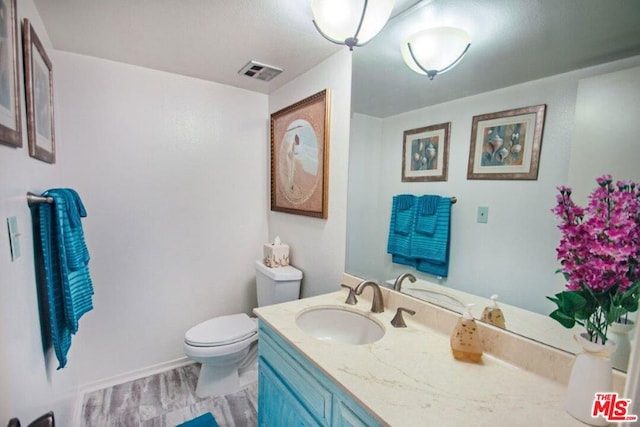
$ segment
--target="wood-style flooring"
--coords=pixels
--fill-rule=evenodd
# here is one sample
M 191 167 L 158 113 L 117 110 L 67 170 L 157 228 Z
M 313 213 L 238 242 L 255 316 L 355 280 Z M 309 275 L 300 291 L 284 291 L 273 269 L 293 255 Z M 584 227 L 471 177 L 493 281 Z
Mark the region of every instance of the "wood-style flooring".
M 195 391 L 200 365 L 191 363 L 190 365 L 86 394 L 83 401 L 81 426 L 86 427 L 171 427 L 208 412 L 212 413 L 220 427 L 251 427 L 257 425 L 257 384 L 255 383 L 236 393 L 225 396 L 200 398 L 195 395 Z

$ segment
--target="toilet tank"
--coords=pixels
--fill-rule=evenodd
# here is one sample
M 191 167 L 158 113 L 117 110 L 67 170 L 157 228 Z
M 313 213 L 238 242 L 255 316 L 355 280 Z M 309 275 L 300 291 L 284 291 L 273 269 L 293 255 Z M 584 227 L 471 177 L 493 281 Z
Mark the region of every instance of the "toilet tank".
M 300 294 L 300 287 L 302 276 L 302 272 L 291 265 L 275 268 L 269 268 L 260 260 L 256 260 L 256 282 L 258 306 L 265 306 L 298 299 Z

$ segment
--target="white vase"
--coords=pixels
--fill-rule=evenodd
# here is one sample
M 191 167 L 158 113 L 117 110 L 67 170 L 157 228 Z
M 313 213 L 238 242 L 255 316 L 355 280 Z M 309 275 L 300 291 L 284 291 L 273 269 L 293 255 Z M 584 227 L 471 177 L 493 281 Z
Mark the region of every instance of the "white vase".
M 574 335 L 575 340 L 584 351 L 576 355 L 568 386 L 565 407 L 566 411 L 575 418 L 589 425 L 596 426 L 606 426 L 610 424 L 602 415 L 596 418 L 592 417 L 593 405 L 596 393 L 604 393 L 613 391 L 612 365 L 610 357 L 616 346 L 615 342 L 609 339 L 605 345 L 590 342 L 586 333 Z
M 627 323 L 612 323 L 608 328 L 608 335 L 616 342 L 616 348 L 611 357 L 612 367 L 625 371 L 627 370 L 631 348 L 629 334 L 634 327 L 635 326 L 633 321 L 628 320 Z

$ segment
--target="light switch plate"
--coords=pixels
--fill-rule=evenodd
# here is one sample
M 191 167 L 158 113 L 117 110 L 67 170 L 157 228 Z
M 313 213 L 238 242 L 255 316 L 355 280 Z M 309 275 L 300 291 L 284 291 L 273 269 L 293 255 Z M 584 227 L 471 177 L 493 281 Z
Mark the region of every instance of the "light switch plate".
M 477 222 L 480 223 L 488 223 L 488 207 L 478 207 L 477 214 Z
M 21 251 L 19 238 L 20 234 L 18 228 L 17 218 L 15 216 L 7 218 L 8 231 L 9 235 L 9 239 L 12 261 L 17 260 L 21 255 Z

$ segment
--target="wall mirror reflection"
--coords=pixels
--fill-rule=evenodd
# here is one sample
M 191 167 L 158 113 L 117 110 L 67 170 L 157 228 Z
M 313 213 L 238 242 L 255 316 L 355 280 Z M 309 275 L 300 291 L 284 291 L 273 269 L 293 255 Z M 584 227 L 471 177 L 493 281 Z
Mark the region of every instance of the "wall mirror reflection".
M 548 316 L 555 306 L 545 298 L 563 290 L 565 280 L 557 273 L 556 249 L 560 236 L 552 209 L 556 202 L 557 185 L 573 186 L 576 203 L 583 204 L 601 174 L 608 173 L 619 179 L 640 181 L 638 136 L 640 105 L 640 29 L 634 19 L 640 12 L 640 3 L 628 1 L 528 1 L 506 2 L 497 0 L 399 1 L 385 29 L 367 45 L 353 50 L 353 70 L 346 269 L 350 274 L 391 284 L 400 273 L 411 272 L 420 280 L 414 283 L 405 280 L 402 291 L 460 312 L 462 304 L 475 303 L 474 313 L 477 318 L 495 293 L 510 330 L 570 352 L 578 351 L 571 332 Z M 473 116 L 541 104 L 547 107 L 537 180 L 467 180 L 467 168 Z M 458 198 L 451 210 L 449 273 L 446 278 L 428 275 L 392 261 L 386 250 L 392 197 L 398 194 L 432 194 Z M 430 79 L 405 65 L 400 48 L 402 40 L 426 26 L 455 26 L 468 32 L 472 40 L 468 51 L 453 68 Z M 403 131 L 451 121 L 448 180 L 439 182 L 401 182 Z M 478 208 L 486 208 L 487 223 L 478 222 Z

